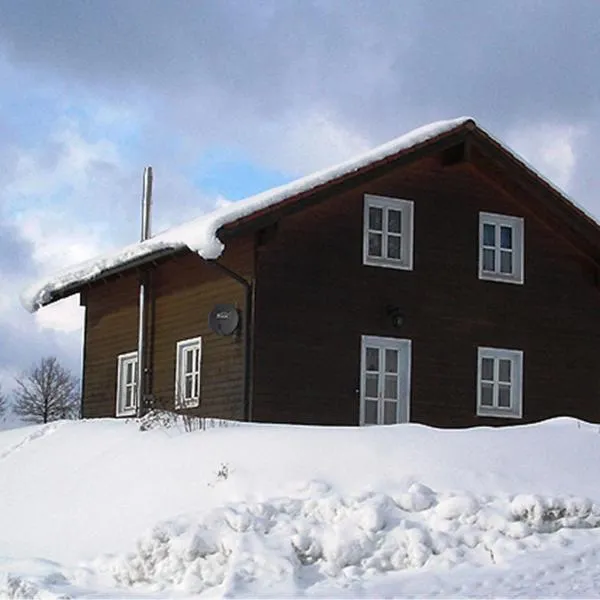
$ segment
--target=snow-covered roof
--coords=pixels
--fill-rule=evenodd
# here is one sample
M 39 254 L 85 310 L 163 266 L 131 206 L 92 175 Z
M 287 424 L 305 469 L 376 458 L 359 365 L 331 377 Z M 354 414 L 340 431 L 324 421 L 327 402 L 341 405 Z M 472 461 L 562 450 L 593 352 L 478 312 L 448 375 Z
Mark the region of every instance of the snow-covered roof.
M 394 156 L 407 151 L 451 132 L 470 122 L 475 126 L 474 120 L 468 116 L 455 119 L 435 122 L 411 131 L 358 157 L 239 201 L 226 205 L 179 226 L 170 229 L 146 241 L 135 243 L 85 262 L 67 268 L 52 276 L 41 279 L 24 290 L 21 296 L 22 303 L 31 312 L 64 297 L 79 292 L 82 286 L 114 273 L 177 251 L 187 249 L 197 253 L 204 259 L 216 259 L 223 253 L 224 245 L 218 236 L 218 231 L 224 226 L 284 201 L 306 193 Z M 548 184 L 554 187 L 521 158 L 483 130 L 478 128 Z M 577 207 L 581 213 L 585 213 L 581 207 Z M 593 217 L 586 216 L 594 222 Z
M 416 129 L 394 140 L 376 148 L 358 157 L 291 182 L 219 208 L 184 224 L 170 229 L 146 241 L 132 244 L 120 249 L 70 267 L 36 282 L 23 291 L 21 298 L 23 305 L 31 312 L 60 298 L 78 291 L 78 287 L 102 277 L 118 268 L 138 263 L 145 258 L 186 248 L 196 252 L 205 259 L 216 259 L 223 253 L 224 245 L 217 235 L 217 231 L 223 226 L 287 199 L 315 188 L 445 133 L 469 121 L 468 116 L 456 119 L 436 122 Z

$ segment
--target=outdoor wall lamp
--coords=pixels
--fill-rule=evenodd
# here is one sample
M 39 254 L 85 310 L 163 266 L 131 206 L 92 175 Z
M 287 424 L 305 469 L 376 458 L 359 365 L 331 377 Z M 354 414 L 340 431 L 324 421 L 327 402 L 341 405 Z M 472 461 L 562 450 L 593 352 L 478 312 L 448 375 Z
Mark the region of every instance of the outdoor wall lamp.
M 392 325 L 394 328 L 398 328 L 402 326 L 404 322 L 404 316 L 401 311 L 399 307 L 391 305 L 388 305 L 386 308 L 387 315 L 391 320 Z

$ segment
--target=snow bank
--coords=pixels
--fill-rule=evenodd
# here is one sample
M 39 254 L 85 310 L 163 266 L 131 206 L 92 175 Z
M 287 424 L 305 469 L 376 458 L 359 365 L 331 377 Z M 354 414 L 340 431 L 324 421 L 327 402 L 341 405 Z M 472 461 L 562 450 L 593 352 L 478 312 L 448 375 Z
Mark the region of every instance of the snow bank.
M 299 194 L 303 193 L 433 138 L 453 129 L 471 119 L 467 116 L 456 119 L 441 121 L 425 125 L 353 159 L 237 202 L 227 204 L 210 213 L 167 231 L 147 241 L 130 245 L 122 249 L 65 269 L 49 278 L 44 278 L 28 287 L 21 295 L 22 304 L 32 313 L 51 301 L 53 295 L 73 285 L 90 281 L 111 269 L 154 254 L 163 250 L 175 250 L 187 247 L 206 259 L 217 259 L 225 249 L 223 243 L 218 239 L 217 232 L 222 226 Z
M 541 534 L 568 528 L 594 528 L 600 526 L 600 508 L 586 499 L 521 496 L 512 501 L 494 497 L 477 498 L 467 493 L 438 494 L 421 484 L 413 484 L 399 496 L 370 492 L 345 498 L 323 484 L 308 485 L 301 498 L 278 498 L 267 502 L 230 504 L 195 518 L 188 516 L 160 524 L 138 541 L 136 551 L 111 559 L 99 559 L 94 566 L 99 570 L 109 572 L 118 584 L 125 587 L 146 586 L 153 591 L 180 591 L 196 595 L 218 586 L 223 594 L 259 593 L 267 587 L 273 592 L 297 593 L 326 580 L 364 579 L 374 574 L 423 568 L 444 569 L 466 564 L 481 566 L 501 563 L 520 553 L 553 545 L 560 547 L 569 541 L 567 537 L 550 538 Z M 428 499 L 425 510 L 413 509 L 422 505 L 423 497 Z
M 162 418 L 65 422 L 0 432 L 0 597 L 160 597 L 181 595 L 240 596 L 390 597 L 397 596 L 557 596 L 558 590 L 570 597 L 596 595 L 600 575 L 600 482 L 592 470 L 600 461 L 600 427 L 566 418 L 535 425 L 499 429 L 441 430 L 415 425 L 362 428 L 327 428 L 242 424 L 212 427 Z M 567 581 L 565 573 L 577 573 L 577 582 Z

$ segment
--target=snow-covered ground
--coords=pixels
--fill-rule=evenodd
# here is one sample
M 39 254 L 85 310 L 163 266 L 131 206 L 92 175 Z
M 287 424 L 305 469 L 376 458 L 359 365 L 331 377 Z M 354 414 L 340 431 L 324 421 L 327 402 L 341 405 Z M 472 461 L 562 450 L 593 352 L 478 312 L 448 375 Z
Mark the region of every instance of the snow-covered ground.
M 191 431 L 183 422 L 166 424 L 110 420 L 66 422 L 0 431 L 0 597 L 82 597 L 107 598 L 216 596 L 283 597 L 600 597 L 600 426 L 561 418 L 537 425 L 498 429 L 440 430 L 414 425 L 362 428 L 319 428 L 242 424 Z

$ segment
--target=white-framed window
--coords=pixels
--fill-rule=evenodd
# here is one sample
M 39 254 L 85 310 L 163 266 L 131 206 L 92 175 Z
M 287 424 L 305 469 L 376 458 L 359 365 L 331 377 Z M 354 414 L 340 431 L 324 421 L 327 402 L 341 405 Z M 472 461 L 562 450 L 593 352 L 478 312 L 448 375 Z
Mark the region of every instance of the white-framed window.
M 201 337 L 181 341 L 177 343 L 176 374 L 175 386 L 176 400 L 176 407 L 181 408 L 199 407 L 200 398 L 201 347 L 202 343 Z
M 521 284 L 523 284 L 524 280 L 524 218 L 481 212 L 479 212 L 479 279 Z
M 481 416 L 521 418 L 523 399 L 522 395 L 523 379 L 523 352 L 518 350 L 512 350 L 484 347 L 478 347 L 477 389 L 477 415 Z
M 364 199 L 363 238 L 363 264 L 367 265 L 409 270 L 413 270 L 413 252 L 414 202 L 408 200 L 365 194 Z
M 129 352 L 118 356 L 117 363 L 117 382 L 116 405 L 116 417 L 136 415 L 137 397 L 137 387 L 138 367 L 137 352 Z
M 360 404 L 360 425 L 391 424 L 408 422 L 410 409 L 411 347 L 411 340 L 404 339 L 370 336 L 361 336 L 361 381 Z

